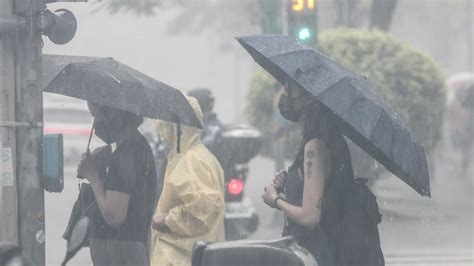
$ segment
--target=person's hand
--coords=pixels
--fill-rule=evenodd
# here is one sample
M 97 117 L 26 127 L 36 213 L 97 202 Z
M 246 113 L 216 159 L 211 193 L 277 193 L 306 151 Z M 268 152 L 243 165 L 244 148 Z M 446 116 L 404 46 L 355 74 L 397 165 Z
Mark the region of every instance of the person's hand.
M 111 148 L 109 145 L 105 145 L 107 146 L 102 146 L 97 148 L 93 151 L 91 155 L 94 160 L 99 161 L 107 161 L 109 160 L 112 153 Z
M 111 157 L 112 153 L 111 147 L 108 145 L 106 146 L 98 147 L 92 152 L 91 156 L 95 163 L 98 173 L 101 178 L 105 178 L 107 170 L 108 163 Z
M 167 214 L 167 213 L 163 214 L 160 214 L 156 215 L 153 217 L 151 225 L 153 229 L 164 232 L 168 230 L 170 230 L 169 229 L 165 222 Z
M 82 159 L 78 166 L 77 172 L 77 176 L 80 178 L 85 178 L 91 183 L 99 179 L 99 174 L 95 161 L 91 155 L 90 153 L 87 153 L 83 154 Z
M 269 206 L 272 208 L 275 208 L 274 202 L 278 195 L 277 189 L 273 185 L 269 185 L 264 188 L 264 192 L 262 196 L 263 201 Z
M 285 187 L 287 175 L 288 173 L 284 170 L 282 170 L 277 173 L 276 173 L 274 178 L 273 180 L 273 184 L 278 191 L 278 189 L 282 189 Z

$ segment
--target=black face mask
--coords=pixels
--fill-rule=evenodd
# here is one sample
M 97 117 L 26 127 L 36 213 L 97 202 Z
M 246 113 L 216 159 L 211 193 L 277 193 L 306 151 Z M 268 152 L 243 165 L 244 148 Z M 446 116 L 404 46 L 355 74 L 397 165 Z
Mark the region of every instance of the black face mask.
M 101 121 L 94 120 L 95 135 L 105 142 L 107 144 L 111 144 L 116 142 L 116 138 L 114 133 L 116 133 L 121 130 L 123 126 L 120 119 L 116 117 L 114 117 L 109 123 L 105 123 Z
M 99 123 L 95 123 L 94 128 L 94 132 L 97 137 L 98 137 L 107 144 L 111 144 L 114 143 L 114 139 L 111 133 L 111 131 L 107 126 L 105 123 L 97 122 Z
M 286 119 L 293 122 L 298 122 L 300 117 L 301 117 L 302 112 L 294 109 L 293 100 L 290 96 L 281 94 L 278 104 L 278 108 L 280 112 L 281 115 Z

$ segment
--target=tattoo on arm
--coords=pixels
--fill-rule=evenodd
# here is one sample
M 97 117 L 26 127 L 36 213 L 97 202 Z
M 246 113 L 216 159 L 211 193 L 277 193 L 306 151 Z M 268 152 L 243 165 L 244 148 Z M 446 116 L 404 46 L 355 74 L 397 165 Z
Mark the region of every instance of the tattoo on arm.
M 312 160 L 314 156 L 314 154 L 313 150 L 308 150 L 306 153 L 306 159 L 308 160 L 306 166 L 307 170 L 306 170 L 308 178 L 309 179 L 311 178 L 312 174 L 312 167 L 313 165 Z
M 312 165 L 312 161 L 310 161 L 312 160 L 308 161 L 306 166 L 307 168 L 307 175 L 308 179 L 310 179 L 312 174 L 312 168 L 311 170 Z
M 317 208 L 321 209 L 322 205 L 322 198 L 320 198 L 317 204 Z

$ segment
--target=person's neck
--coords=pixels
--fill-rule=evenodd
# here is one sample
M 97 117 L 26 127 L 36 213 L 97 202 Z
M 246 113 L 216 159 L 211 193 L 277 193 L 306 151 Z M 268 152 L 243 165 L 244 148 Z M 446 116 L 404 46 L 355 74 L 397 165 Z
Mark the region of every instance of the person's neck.
M 308 114 L 309 113 L 305 111 L 307 110 L 304 110 L 301 115 L 297 123 L 298 125 L 298 127 L 303 128 L 304 126 L 305 121 Z
M 118 135 L 116 140 L 116 144 L 118 145 L 122 143 L 126 140 L 133 136 L 134 135 L 138 133 L 138 129 L 136 128 L 129 127 L 122 130 Z

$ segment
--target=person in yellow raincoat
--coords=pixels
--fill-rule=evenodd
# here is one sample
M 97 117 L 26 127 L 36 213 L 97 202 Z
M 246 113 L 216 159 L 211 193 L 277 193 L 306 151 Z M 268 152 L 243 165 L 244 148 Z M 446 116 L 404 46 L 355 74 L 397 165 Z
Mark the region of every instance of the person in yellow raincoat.
M 151 250 L 150 257 L 151 265 L 157 266 L 166 265 L 190 265 L 192 249 L 196 241 L 200 240 L 214 242 L 225 241 L 224 224 L 224 177 L 223 170 L 216 158 L 201 142 L 201 136 L 202 130 L 182 125 L 182 134 L 180 140 L 180 146 L 178 150 L 177 125 L 170 122 L 158 121 L 157 125 L 160 136 L 173 146 L 168 156 L 168 162 L 163 183 L 163 190 L 156 208 L 152 223 Z M 202 113 L 196 98 L 187 97 L 198 117 L 202 122 Z

